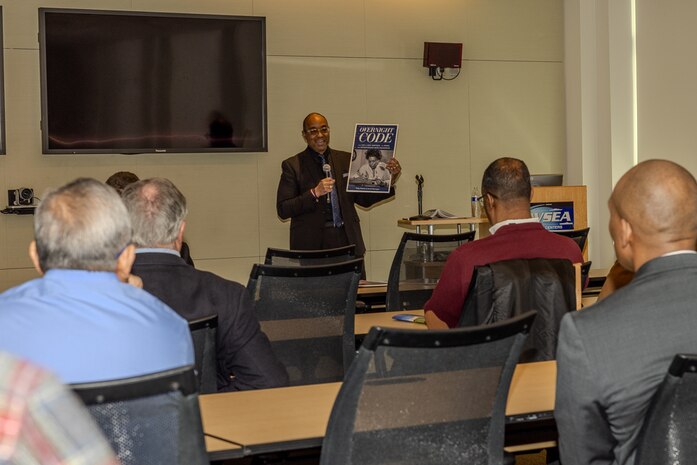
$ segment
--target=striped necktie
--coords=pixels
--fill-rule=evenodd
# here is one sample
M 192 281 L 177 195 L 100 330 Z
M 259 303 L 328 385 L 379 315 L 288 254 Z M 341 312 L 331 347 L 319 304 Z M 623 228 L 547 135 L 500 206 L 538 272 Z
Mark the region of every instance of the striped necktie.
M 343 226 L 343 220 L 341 216 L 340 208 L 339 204 L 337 190 L 338 186 L 336 183 L 330 194 L 330 199 L 332 210 L 332 215 L 334 227 L 339 227 Z M 324 156 L 320 155 L 321 162 L 324 167 L 327 162 Z

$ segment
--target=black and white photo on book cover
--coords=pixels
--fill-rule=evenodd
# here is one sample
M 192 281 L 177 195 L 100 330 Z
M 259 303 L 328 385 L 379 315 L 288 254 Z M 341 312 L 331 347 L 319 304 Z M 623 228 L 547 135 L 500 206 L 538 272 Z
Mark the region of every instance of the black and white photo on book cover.
M 392 176 L 386 166 L 387 162 L 394 157 L 396 146 L 398 130 L 398 124 L 364 124 L 358 123 L 355 129 L 351 161 L 349 169 L 349 178 L 347 184 L 347 192 L 376 193 L 386 193 L 390 191 Z

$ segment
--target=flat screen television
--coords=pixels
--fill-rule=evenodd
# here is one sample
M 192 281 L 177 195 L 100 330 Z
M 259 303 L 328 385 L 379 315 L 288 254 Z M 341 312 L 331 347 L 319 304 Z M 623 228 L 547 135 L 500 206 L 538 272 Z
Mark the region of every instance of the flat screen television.
M 5 127 L 4 94 L 4 66 L 3 64 L 4 60 L 3 55 L 4 51 L 3 38 L 3 13 L 2 6 L 0 6 L 0 155 L 6 155 L 6 149 Z
M 265 26 L 264 17 L 227 16 L 39 8 L 43 153 L 53 154 L 98 153 L 251 152 L 267 151 Z

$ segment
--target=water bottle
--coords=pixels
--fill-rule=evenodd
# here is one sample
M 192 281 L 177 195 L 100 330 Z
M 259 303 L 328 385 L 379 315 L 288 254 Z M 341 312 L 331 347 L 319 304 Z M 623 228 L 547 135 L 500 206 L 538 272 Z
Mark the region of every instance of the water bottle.
M 478 218 L 481 217 L 481 211 L 480 194 L 478 186 L 472 189 L 471 202 L 471 209 L 472 217 Z

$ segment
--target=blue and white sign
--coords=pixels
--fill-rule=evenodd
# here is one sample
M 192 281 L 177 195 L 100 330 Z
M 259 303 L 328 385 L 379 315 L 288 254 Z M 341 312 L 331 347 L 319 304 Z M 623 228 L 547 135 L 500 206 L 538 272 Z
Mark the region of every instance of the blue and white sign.
M 551 231 L 566 230 L 574 230 L 574 213 L 573 202 L 549 202 L 547 203 L 531 203 L 531 214 L 535 217 L 537 217 L 546 229 Z
M 393 158 L 395 154 L 398 130 L 398 124 L 356 124 L 353 147 L 346 188 L 347 192 L 368 193 L 389 193 L 392 180 L 392 176 L 387 167 L 387 162 Z

